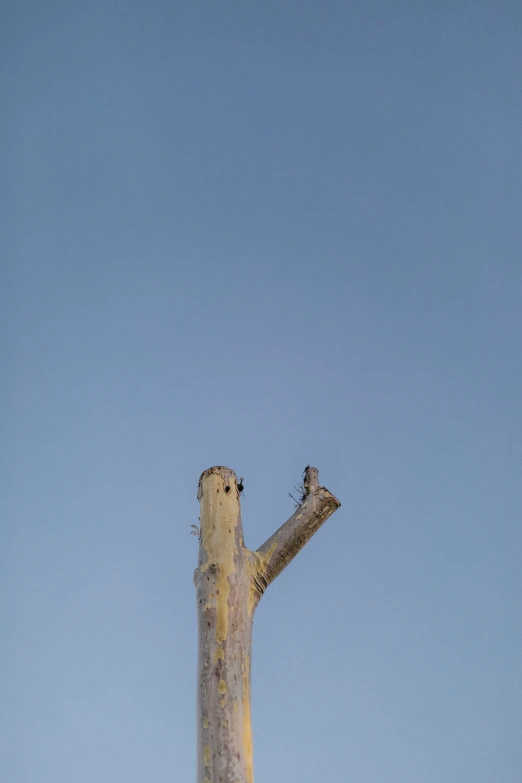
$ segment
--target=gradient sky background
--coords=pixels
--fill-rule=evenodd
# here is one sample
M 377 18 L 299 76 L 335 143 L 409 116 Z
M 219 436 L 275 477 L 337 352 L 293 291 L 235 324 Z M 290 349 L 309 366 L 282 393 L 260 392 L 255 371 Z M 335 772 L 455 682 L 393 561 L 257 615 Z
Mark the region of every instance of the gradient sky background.
M 8 783 L 174 783 L 195 780 L 196 615 L 192 576 L 198 549 L 189 527 L 198 520 L 197 481 L 202 469 L 225 464 L 246 478 L 243 517 L 247 545 L 255 549 L 293 512 L 289 493 L 309 462 L 343 505 L 267 593 L 257 613 L 254 639 L 253 708 L 256 783 L 519 783 L 522 778 L 522 532 L 522 261 L 522 5 L 518 2 L 299 2 L 295 1 L 3 2 L 1 10 L 3 140 L 1 145 L 4 254 L 2 266 L 4 498 L 2 502 L 0 779 Z

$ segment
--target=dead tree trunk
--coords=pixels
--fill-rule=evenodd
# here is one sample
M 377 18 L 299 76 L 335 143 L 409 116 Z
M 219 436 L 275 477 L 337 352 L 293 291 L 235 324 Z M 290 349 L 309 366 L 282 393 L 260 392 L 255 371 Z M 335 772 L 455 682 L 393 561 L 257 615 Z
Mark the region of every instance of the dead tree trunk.
M 218 466 L 205 471 L 200 478 L 198 492 L 201 507 L 199 561 L 194 575 L 197 597 L 199 646 L 198 651 L 198 732 L 197 783 L 253 783 L 252 738 L 250 708 L 250 677 L 253 612 L 266 588 L 288 564 L 315 532 L 341 504 L 326 488 L 319 487 L 317 469 L 309 467 L 305 470 L 301 503 L 292 516 L 256 551 L 248 550 L 244 544 L 237 477 L 229 468 Z

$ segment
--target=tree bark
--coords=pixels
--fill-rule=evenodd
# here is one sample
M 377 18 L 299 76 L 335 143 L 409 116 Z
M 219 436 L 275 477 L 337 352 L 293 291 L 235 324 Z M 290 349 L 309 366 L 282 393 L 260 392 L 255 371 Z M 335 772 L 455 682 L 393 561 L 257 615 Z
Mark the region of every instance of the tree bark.
M 326 488 L 319 487 L 317 469 L 305 468 L 302 503 L 291 517 L 256 551 L 251 551 L 244 546 L 237 476 L 229 468 L 218 466 L 209 469 L 201 475 L 198 487 L 198 498 L 200 502 L 200 541 L 198 567 L 194 574 L 197 598 L 198 620 L 198 714 L 197 783 L 253 783 L 252 733 L 250 711 L 250 676 L 252 627 L 254 610 L 266 588 L 288 564 L 314 533 L 341 504 Z

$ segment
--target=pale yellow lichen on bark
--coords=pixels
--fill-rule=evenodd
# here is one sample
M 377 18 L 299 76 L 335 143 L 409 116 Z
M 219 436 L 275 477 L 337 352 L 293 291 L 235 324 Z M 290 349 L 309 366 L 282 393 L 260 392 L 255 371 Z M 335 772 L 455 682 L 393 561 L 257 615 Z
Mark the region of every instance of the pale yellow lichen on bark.
M 270 561 L 272 556 L 278 545 L 278 541 L 274 541 L 266 553 L 253 552 L 254 560 L 258 574 L 263 574 Z
M 256 551 L 248 551 L 246 559 L 246 569 L 251 578 L 250 586 L 247 601 L 248 616 L 252 616 L 256 603 L 260 596 L 254 581 L 254 576 L 258 577 L 262 577 L 279 542 L 274 542 L 265 554 L 260 553 Z
M 205 481 L 205 488 L 201 501 L 201 525 L 202 547 L 207 555 L 207 560 L 200 568 L 203 573 L 213 564 L 217 569 L 216 592 L 216 640 L 220 646 L 228 634 L 228 600 L 230 592 L 229 576 L 235 572 L 234 556 L 238 553 L 235 541 L 235 529 L 238 523 L 238 512 L 237 497 L 233 491 L 225 492 L 225 485 L 222 476 L 218 474 L 208 474 Z
M 260 597 L 259 593 L 252 579 L 249 589 L 247 599 L 247 608 L 248 614 L 251 618 L 255 607 Z
M 216 649 L 214 656 L 214 663 L 215 663 L 220 659 L 225 660 L 225 656 L 223 648 L 219 645 Z
M 208 745 L 204 747 L 204 762 L 207 767 L 210 765 L 210 745 L 209 747 Z
M 227 686 L 225 680 L 221 679 L 220 680 L 218 686 L 218 690 L 220 694 L 225 694 L 227 691 Z

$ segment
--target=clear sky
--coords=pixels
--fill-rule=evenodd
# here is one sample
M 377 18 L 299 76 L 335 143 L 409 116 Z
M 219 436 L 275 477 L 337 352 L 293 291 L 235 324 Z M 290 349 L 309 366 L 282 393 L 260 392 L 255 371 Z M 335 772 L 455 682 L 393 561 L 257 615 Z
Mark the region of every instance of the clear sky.
M 521 2 L 292 0 L 170 1 L 4 0 L 1 7 L 2 199 L 2 472 L 7 490 L 2 501 L 0 779 L 6 783 L 174 783 L 195 780 L 196 614 L 192 576 L 198 548 L 189 526 L 198 521 L 197 480 L 204 468 L 223 463 L 245 478 L 243 517 L 247 545 L 255 549 L 293 512 L 289 493 L 309 462 L 343 505 L 264 596 L 256 617 L 252 693 L 256 783 L 519 783 L 522 778 L 522 364 L 522 7 Z

